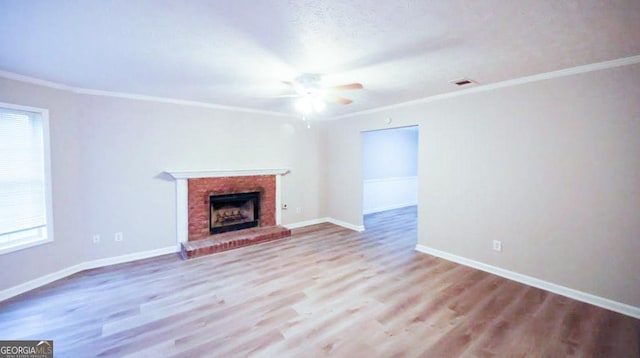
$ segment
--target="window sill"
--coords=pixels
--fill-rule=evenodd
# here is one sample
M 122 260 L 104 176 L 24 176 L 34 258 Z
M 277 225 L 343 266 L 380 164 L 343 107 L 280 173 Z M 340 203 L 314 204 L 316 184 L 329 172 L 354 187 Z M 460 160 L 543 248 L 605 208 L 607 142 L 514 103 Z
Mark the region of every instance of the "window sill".
M 0 245 L 0 255 L 9 253 L 45 244 L 52 242 L 54 240 L 51 238 L 33 238 L 33 239 L 17 242 L 12 244 Z

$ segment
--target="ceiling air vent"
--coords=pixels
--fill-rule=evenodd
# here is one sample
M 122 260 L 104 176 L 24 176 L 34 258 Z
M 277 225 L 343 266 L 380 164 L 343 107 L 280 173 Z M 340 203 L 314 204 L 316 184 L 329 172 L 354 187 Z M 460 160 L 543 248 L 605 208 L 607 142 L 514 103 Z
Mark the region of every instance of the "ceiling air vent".
M 461 79 L 450 81 L 450 83 L 460 86 L 463 86 L 473 84 L 474 84 L 478 83 L 470 79 L 464 78 L 462 79 Z

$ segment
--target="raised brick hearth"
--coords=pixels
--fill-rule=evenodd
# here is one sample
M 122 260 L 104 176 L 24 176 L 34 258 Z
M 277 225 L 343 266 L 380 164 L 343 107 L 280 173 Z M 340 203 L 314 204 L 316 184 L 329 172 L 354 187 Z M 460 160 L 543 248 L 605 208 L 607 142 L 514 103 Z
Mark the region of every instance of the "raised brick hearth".
M 269 227 L 263 227 L 253 228 L 213 235 L 206 238 L 187 242 L 182 244 L 182 249 L 181 254 L 184 259 L 188 259 L 252 245 L 290 237 L 292 231 L 281 226 L 271 226 Z

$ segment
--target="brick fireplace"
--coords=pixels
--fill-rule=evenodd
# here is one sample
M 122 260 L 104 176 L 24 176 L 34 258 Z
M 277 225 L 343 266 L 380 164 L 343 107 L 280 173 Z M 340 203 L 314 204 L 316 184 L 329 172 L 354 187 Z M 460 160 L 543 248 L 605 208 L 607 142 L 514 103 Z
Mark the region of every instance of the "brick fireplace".
M 210 197 L 231 194 L 238 194 L 254 192 L 258 192 L 260 196 L 259 220 L 259 226 L 272 226 L 276 225 L 276 175 L 257 175 L 255 176 L 245 176 L 198 178 L 188 179 L 188 241 L 200 239 L 211 235 L 210 228 Z
M 261 191 L 260 218 L 260 227 L 267 227 L 281 224 L 281 177 L 290 171 L 287 169 L 250 169 L 246 170 L 211 170 L 189 171 L 166 171 L 176 180 L 176 223 L 177 227 L 176 240 L 179 247 L 185 243 L 209 237 L 209 195 L 217 193 L 224 194 L 241 191 Z M 230 233 L 224 233 L 217 236 L 222 236 Z M 249 231 L 257 228 L 242 230 Z

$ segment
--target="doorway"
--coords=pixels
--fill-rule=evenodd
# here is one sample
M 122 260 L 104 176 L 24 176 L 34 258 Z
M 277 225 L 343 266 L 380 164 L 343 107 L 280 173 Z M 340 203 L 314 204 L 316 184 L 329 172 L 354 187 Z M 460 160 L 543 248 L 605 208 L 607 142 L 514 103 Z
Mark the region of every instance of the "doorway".
M 362 132 L 363 174 L 363 212 L 366 226 L 366 215 L 384 212 L 397 209 L 417 206 L 418 188 L 417 180 L 418 166 L 418 144 L 419 130 L 418 126 L 411 126 L 397 128 Z

